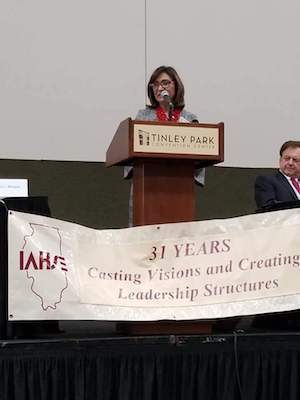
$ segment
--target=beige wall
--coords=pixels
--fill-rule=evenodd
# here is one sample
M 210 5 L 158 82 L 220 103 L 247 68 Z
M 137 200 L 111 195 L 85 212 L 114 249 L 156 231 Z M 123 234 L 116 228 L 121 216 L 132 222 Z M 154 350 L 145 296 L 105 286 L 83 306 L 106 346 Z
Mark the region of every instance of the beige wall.
M 225 122 L 225 165 L 237 167 L 276 167 L 279 144 L 288 138 L 299 138 L 298 113 L 300 106 L 299 86 L 300 82 L 299 68 L 300 50 L 298 43 L 300 28 L 298 21 L 300 1 L 257 0 L 243 1 L 190 0 L 183 4 L 181 0 L 133 0 L 122 2 L 117 0 L 89 1 L 74 0 L 26 1 L 10 0 L 0 2 L 0 130 L 1 134 L 0 159 L 72 160 L 77 161 L 104 161 L 106 149 L 119 122 L 129 116 L 135 116 L 137 110 L 145 104 L 145 81 L 153 69 L 160 64 L 171 64 L 177 68 L 185 83 L 187 108 L 198 115 L 200 122 Z

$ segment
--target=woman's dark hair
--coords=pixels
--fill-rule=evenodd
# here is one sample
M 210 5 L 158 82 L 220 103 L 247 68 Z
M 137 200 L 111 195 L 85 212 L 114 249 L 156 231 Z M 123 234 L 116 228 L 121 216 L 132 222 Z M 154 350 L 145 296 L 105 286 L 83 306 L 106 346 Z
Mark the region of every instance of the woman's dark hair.
M 148 83 L 147 89 L 147 93 L 150 101 L 150 107 L 155 108 L 159 106 L 159 104 L 155 98 L 153 90 L 153 85 L 155 81 L 156 81 L 160 74 L 164 73 L 168 74 L 175 85 L 175 95 L 173 99 L 174 107 L 183 109 L 185 105 L 184 100 L 184 87 L 182 82 L 178 74 L 174 68 L 170 66 L 160 66 L 153 72 Z
M 290 140 L 283 143 L 283 144 L 280 149 L 280 156 L 282 156 L 283 152 L 288 148 L 296 148 L 300 147 L 300 141 L 296 141 Z

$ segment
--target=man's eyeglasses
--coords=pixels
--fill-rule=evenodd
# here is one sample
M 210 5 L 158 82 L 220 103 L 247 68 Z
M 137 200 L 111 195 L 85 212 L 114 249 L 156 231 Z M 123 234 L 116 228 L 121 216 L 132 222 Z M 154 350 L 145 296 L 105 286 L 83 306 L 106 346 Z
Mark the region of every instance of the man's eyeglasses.
M 152 86 L 152 87 L 157 90 L 161 85 L 164 89 L 166 89 L 170 87 L 170 86 L 173 82 L 174 81 L 167 80 L 164 80 L 160 81 L 156 81 L 150 85 Z
M 295 158 L 286 156 L 281 158 L 283 159 L 282 160 L 286 162 L 289 162 L 291 160 L 293 162 L 298 164 L 299 162 L 300 164 L 300 160 L 299 158 Z

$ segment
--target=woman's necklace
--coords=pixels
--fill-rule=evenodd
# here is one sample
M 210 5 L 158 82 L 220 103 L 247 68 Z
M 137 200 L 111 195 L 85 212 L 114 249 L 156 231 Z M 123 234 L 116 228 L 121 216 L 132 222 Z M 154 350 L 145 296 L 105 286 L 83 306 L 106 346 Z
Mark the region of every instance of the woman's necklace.
M 165 110 L 160 106 L 156 108 L 156 112 L 157 120 L 162 121 L 168 121 L 169 119 L 167 114 Z M 179 108 L 177 108 L 173 110 L 171 116 L 171 121 L 175 121 L 176 122 L 179 120 L 181 111 Z

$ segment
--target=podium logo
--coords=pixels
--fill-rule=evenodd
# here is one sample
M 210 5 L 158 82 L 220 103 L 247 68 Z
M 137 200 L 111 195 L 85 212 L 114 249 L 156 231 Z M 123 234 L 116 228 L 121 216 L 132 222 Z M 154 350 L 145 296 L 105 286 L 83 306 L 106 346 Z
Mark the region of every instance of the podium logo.
M 139 144 L 142 146 L 147 145 L 145 146 L 149 146 L 150 144 L 150 133 L 146 131 L 139 129 L 138 130 Z
M 59 228 L 33 223 L 29 223 L 31 231 L 29 235 L 24 236 L 24 243 L 19 252 L 19 270 L 24 272 L 26 277 L 30 282 L 30 290 L 35 297 L 39 300 L 40 306 L 43 311 L 55 310 L 58 304 L 62 302 L 63 297 L 63 293 L 68 287 L 68 278 L 67 276 L 68 268 L 66 260 L 62 252 L 62 237 Z

